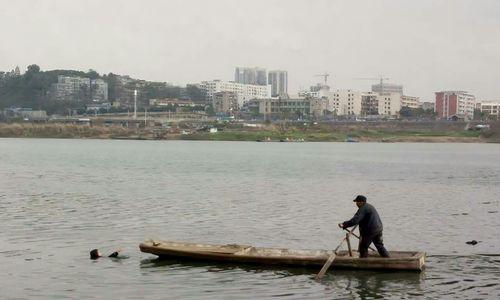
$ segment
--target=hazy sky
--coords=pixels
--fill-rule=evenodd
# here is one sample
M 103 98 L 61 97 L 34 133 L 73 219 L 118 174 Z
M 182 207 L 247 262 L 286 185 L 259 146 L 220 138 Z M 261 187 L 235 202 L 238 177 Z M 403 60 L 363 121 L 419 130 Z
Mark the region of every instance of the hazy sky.
M 405 94 L 419 96 L 424 100 L 433 100 L 434 91 L 445 89 L 467 90 L 481 99 L 500 100 L 500 0 L 494 0 L 407 0 L 368 0 L 364 1 L 306 0 L 302 1 L 238 0 L 127 1 L 93 0 L 70 1 L 66 0 L 0 0 L 0 70 L 9 70 L 18 65 L 23 69 L 36 62 L 43 70 L 60 69 L 96 70 L 100 73 L 111 72 L 148 80 L 165 81 L 181 85 L 212 79 L 233 80 L 235 66 L 259 66 L 268 69 L 283 69 L 289 71 L 289 92 L 294 92 L 322 80 L 316 74 L 330 72 L 329 84 L 335 88 L 349 88 L 368 91 L 372 82 L 354 78 L 386 76 L 391 78 L 391 82 L 404 84 Z

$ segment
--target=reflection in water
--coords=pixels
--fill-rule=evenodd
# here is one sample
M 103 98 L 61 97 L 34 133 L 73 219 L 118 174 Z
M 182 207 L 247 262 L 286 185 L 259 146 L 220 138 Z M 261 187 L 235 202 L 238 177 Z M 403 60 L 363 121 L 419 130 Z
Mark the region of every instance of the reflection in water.
M 327 290 L 336 291 L 343 291 L 350 296 L 356 296 L 362 299 L 369 299 L 386 298 L 390 296 L 402 295 L 406 294 L 415 296 L 424 294 L 424 287 L 425 271 L 420 273 L 416 272 L 401 272 L 359 271 L 336 270 L 327 274 L 329 275 L 322 282 Z
M 425 272 L 389 271 L 347 270 L 338 269 L 330 270 L 322 280 L 318 282 L 314 278 L 319 270 L 315 268 L 288 267 L 272 266 L 265 266 L 249 264 L 239 264 L 192 261 L 173 259 L 148 258 L 140 261 L 140 267 L 146 273 L 151 269 L 160 270 L 166 274 L 170 272 L 175 272 L 179 270 L 186 270 L 190 273 L 216 272 L 229 273 L 240 273 L 241 271 L 254 274 L 272 274 L 274 278 L 298 276 L 304 276 L 308 278 L 310 284 L 323 286 L 326 294 L 334 295 L 337 297 L 347 296 L 351 298 L 356 297 L 363 299 L 370 299 L 385 298 L 389 296 L 400 295 L 420 296 L 424 294 L 424 286 Z
M 140 265 L 141 269 L 154 268 L 163 268 L 166 270 L 170 270 L 192 268 L 202 269 L 208 272 L 225 272 L 235 270 L 253 273 L 257 273 L 270 272 L 278 276 L 309 275 L 315 275 L 318 271 L 313 268 L 291 267 L 283 267 L 270 265 L 268 266 L 262 265 L 237 263 L 239 264 L 230 263 L 210 262 L 170 259 L 150 258 L 148 259 L 141 260 Z

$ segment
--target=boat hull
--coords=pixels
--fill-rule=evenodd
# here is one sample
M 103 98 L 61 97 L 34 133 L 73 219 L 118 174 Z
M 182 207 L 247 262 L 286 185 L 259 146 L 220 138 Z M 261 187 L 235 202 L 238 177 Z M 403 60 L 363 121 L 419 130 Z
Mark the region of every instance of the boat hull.
M 142 252 L 156 255 L 162 258 L 172 258 L 184 260 L 209 261 L 218 262 L 269 265 L 275 265 L 306 267 L 321 267 L 333 252 L 330 250 L 295 250 L 279 248 L 272 248 L 254 247 L 246 245 L 216 245 L 187 243 L 164 241 L 147 241 L 138 245 Z M 383 258 L 375 253 L 370 253 L 368 258 L 359 258 L 357 252 L 353 251 L 351 257 L 347 251 L 339 251 L 332 265 L 333 268 L 361 269 L 421 271 L 425 265 L 425 253 L 414 251 L 390 251 L 391 258 Z

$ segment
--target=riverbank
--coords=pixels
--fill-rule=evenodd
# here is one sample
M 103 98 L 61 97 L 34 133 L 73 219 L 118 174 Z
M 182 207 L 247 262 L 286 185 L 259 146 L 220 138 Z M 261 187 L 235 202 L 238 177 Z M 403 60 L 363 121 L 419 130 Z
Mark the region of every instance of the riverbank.
M 0 124 L 0 137 L 17 138 L 64 138 L 87 139 L 124 139 L 147 140 L 197 140 L 220 141 L 249 141 L 272 142 L 405 142 L 446 142 L 475 143 L 500 142 L 500 136 L 495 127 L 488 131 L 475 131 L 465 130 L 460 126 L 408 126 L 408 124 L 379 124 L 371 126 L 366 124 L 327 124 L 300 126 L 282 126 L 274 124 L 263 124 L 258 127 L 249 128 L 241 125 L 235 125 L 225 124 L 218 126 L 216 133 L 205 130 L 199 130 L 176 128 L 130 128 L 119 126 L 61 124 L 45 123 L 41 124 L 31 123 L 14 123 L 12 124 Z

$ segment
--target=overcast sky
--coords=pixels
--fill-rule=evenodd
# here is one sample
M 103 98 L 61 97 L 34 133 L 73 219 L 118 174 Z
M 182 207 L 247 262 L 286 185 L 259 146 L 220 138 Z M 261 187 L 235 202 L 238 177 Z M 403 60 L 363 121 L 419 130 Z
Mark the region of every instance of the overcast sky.
M 424 100 L 433 100 L 435 91 L 457 89 L 469 91 L 482 100 L 500 100 L 500 0 L 421 0 L 417 1 L 393 0 L 340 1 L 330 0 L 289 0 L 275 1 L 265 0 L 239 1 L 235 0 L 129 1 L 92 0 L 78 1 L 56 0 L 0 0 L 0 70 L 9 70 L 18 65 L 24 70 L 28 64 L 38 64 L 43 70 L 60 69 L 96 70 L 100 73 L 111 72 L 148 80 L 164 81 L 182 85 L 211 79 L 234 80 L 234 66 L 259 66 L 268 69 L 283 69 L 289 72 L 289 92 L 294 92 L 322 80 L 316 74 L 330 72 L 329 84 L 335 88 L 369 89 L 373 81 L 355 78 L 386 76 L 391 82 L 404 84 L 405 94 L 419 96 Z

